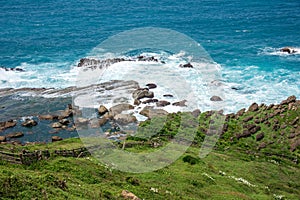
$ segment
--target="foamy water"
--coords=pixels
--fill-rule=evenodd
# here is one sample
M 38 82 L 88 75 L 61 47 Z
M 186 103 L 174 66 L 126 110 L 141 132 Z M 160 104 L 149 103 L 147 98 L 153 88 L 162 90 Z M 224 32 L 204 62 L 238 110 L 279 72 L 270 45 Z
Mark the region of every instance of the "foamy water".
M 277 103 L 291 95 L 296 95 L 299 99 L 300 91 L 300 72 L 283 69 L 276 69 L 269 71 L 264 71 L 258 66 L 237 66 L 233 67 L 221 66 L 216 63 L 212 64 L 204 63 L 192 63 L 195 68 L 180 68 L 179 64 L 184 64 L 190 59 L 185 57 L 184 51 L 177 54 L 171 55 L 163 53 L 159 54 L 155 53 L 144 53 L 145 56 L 153 56 L 165 62 L 164 63 L 137 61 L 128 61 L 117 63 L 103 70 L 89 71 L 83 74 L 75 65 L 69 67 L 69 70 L 56 67 L 66 65 L 69 63 L 47 63 L 33 66 L 25 63 L 18 67 L 25 70 L 25 72 L 7 71 L 0 69 L 0 76 L 1 88 L 41 87 L 52 88 L 62 88 L 78 85 L 78 80 L 83 80 L 87 85 L 114 80 L 135 80 L 139 83 L 140 87 L 144 87 L 148 83 L 154 83 L 159 86 L 153 90 L 156 98 L 173 102 L 183 100 L 188 98 L 193 99 L 190 109 L 198 108 L 202 111 L 210 110 L 216 107 L 222 109 L 227 113 L 234 112 L 242 108 L 247 107 L 253 102 L 270 104 Z M 293 56 L 297 58 L 298 55 L 288 55 L 275 48 L 267 48 L 260 52 L 272 56 Z M 221 96 L 223 102 L 215 102 L 213 106 L 210 97 L 214 95 Z M 177 108 L 173 106 L 166 106 L 164 109 L 170 112 L 175 112 L 183 108 Z M 164 94 L 171 94 L 175 97 L 171 99 L 163 97 Z M 46 95 L 44 97 L 53 97 L 53 95 Z M 214 89 L 210 88 L 214 85 Z

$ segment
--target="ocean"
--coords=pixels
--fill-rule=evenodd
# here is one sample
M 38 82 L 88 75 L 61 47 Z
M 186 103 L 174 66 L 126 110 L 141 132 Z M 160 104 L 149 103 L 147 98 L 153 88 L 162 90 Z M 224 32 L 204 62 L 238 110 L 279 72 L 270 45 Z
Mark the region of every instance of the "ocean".
M 139 1 L 135 0 L 115 1 L 79 0 L 52 1 L 40 0 L 15 0 L 1 2 L 0 23 L 0 67 L 0 88 L 64 88 L 76 85 L 78 71 L 76 67 L 80 59 L 91 55 L 97 46 L 111 37 L 126 31 L 142 28 L 150 27 L 176 31 L 185 35 L 201 45 L 218 67 L 220 75 L 219 83 L 224 85 L 225 91 L 226 113 L 235 112 L 242 108 L 247 107 L 253 102 L 269 104 L 278 103 L 292 94 L 300 99 L 300 1 L 296 0 L 285 1 L 279 0 L 269 1 L 251 0 L 233 0 L 223 1 L 219 0 L 155 1 Z M 194 75 L 185 77 L 191 87 L 201 89 L 201 81 Z M 297 52 L 291 54 L 280 52 L 281 47 L 292 46 Z M 1 110 L 2 119 L 10 116 L 9 106 L 3 106 L 7 107 Z M 212 94 L 201 92 L 197 96 L 208 101 Z M 124 68 L 115 66 L 111 72 L 118 75 L 123 72 Z M 2 104 L 9 105 L 10 99 L 15 97 L 2 97 Z M 5 68 L 18 68 L 25 71 L 6 71 Z M 200 111 L 209 110 L 207 106 L 200 107 Z M 174 62 L 174 71 L 178 63 Z M 106 79 L 110 79 L 109 75 Z

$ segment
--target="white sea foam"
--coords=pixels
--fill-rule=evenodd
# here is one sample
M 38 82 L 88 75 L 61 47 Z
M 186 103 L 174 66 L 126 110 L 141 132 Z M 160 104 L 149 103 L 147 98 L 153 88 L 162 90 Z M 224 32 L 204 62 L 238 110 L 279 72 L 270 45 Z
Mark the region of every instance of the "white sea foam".
M 14 71 L 5 71 L 4 69 L 0 69 L 0 88 L 22 88 L 26 87 L 33 88 L 41 87 L 54 88 L 64 88 L 75 84 L 76 77 L 77 75 L 76 68 L 72 67 L 70 71 L 71 64 L 66 62 L 55 62 L 53 63 L 46 63 L 36 64 L 24 63 L 16 67 L 24 70 L 24 72 Z
M 144 53 L 143 56 L 152 56 L 166 62 L 162 63 L 143 61 L 127 61 L 114 64 L 102 70 L 87 71 L 84 76 L 77 76 L 81 73 L 81 69 L 72 65 L 65 67 L 69 63 L 47 63 L 36 65 L 32 65 L 28 63 L 24 63 L 17 67 L 24 69 L 26 72 L 6 71 L 0 68 L 0 88 L 13 87 L 11 88 L 31 87 L 63 88 L 76 85 L 79 80 L 84 82 L 88 85 L 113 80 L 138 80 L 140 86 L 144 88 L 147 83 L 155 83 L 159 86 L 153 90 L 157 99 L 170 101 L 171 103 L 185 99 L 188 93 L 181 94 L 180 90 L 190 90 L 194 97 L 188 98 L 196 98 L 197 106 L 201 111 L 212 110 L 212 103 L 209 98 L 214 95 L 220 96 L 224 101 L 215 103 L 227 113 L 234 112 L 242 108 L 247 107 L 254 102 L 270 104 L 277 103 L 291 95 L 295 95 L 300 99 L 300 72 L 291 71 L 287 69 L 280 69 L 269 71 L 262 71 L 259 66 L 238 66 L 234 67 L 220 66 L 215 63 L 191 63 L 197 68 L 180 68 L 179 64 L 185 64 L 188 60 L 185 56 L 185 51 L 172 55 L 163 52 L 159 54 L 151 53 Z M 172 106 L 167 106 L 163 108 L 169 112 L 174 112 L 185 108 L 180 108 Z M 212 80 L 211 72 L 222 73 L 222 77 L 216 80 Z M 162 96 L 165 94 L 173 94 L 174 98 L 166 98 Z M 55 97 L 55 94 L 45 94 L 44 97 Z M 265 52 L 279 51 L 275 49 L 265 49 Z M 23 95 L 34 95 L 34 93 L 27 93 Z M 169 87 L 170 83 L 177 87 Z M 212 86 L 219 89 L 211 90 Z M 195 109 L 195 104 L 191 106 Z M 209 70 L 212 68 L 216 70 Z

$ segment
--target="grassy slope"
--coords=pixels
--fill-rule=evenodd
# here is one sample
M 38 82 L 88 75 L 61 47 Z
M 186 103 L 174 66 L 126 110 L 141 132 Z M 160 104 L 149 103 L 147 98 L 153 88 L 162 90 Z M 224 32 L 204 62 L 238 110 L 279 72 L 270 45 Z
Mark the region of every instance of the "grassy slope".
M 0 199 L 91 199 L 122 199 L 120 194 L 123 189 L 131 191 L 142 199 L 281 199 L 300 199 L 300 166 L 291 161 L 295 158 L 299 158 L 299 147 L 294 151 L 290 152 L 290 144 L 300 137 L 288 138 L 291 132 L 298 133 L 299 129 L 290 123 L 299 115 L 299 105 L 297 110 L 283 112 L 284 117 L 277 115 L 269 119 L 270 125 L 260 123 L 256 124 L 261 126 L 261 130 L 249 137 L 236 139 L 237 135 L 243 132 L 245 124 L 254 124 L 255 118 L 263 118 L 275 111 L 262 109 L 256 112 L 248 112 L 237 119 L 231 119 L 227 122 L 229 126 L 227 131 L 219 141 L 215 150 L 202 160 L 198 158 L 199 148 L 204 136 L 204 131 L 208 126 L 207 113 L 203 113 L 199 118 L 200 125 L 194 146 L 190 148 L 183 156 L 171 165 L 155 172 L 139 174 L 125 173 L 107 168 L 91 157 L 85 158 L 66 158 L 58 157 L 29 166 L 12 165 L 5 163 L 0 163 Z M 21 147 L 15 147 L 14 151 L 19 151 L 22 147 L 30 150 L 41 149 L 70 149 L 82 146 L 80 139 L 70 139 L 50 144 Z M 163 134 L 174 134 L 178 126 L 178 116 L 172 115 L 171 120 L 162 131 Z M 195 159 L 196 164 L 191 164 L 182 160 L 188 155 Z M 277 130 L 273 128 L 277 120 L 280 126 L 286 124 L 286 128 Z M 260 141 L 256 141 L 256 135 L 265 132 L 265 137 Z M 262 142 L 269 144 L 261 150 L 257 148 Z M 254 116 L 254 119 L 247 122 L 242 121 L 250 115 Z M 9 146 L 1 146 L 5 148 L 12 148 Z M 265 153 L 271 154 L 266 157 Z M 287 158 L 279 155 L 284 154 Z

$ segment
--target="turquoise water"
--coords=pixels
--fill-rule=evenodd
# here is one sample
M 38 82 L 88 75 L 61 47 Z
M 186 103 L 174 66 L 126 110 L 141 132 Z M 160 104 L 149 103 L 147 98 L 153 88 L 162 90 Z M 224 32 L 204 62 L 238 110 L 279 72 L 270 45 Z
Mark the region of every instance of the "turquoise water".
M 235 0 L 223 1 L 218 0 L 192 1 L 168 1 L 164 0 L 156 1 L 114 1 L 78 0 L 55 1 L 37 0 L 23 0 L 5 1 L 1 0 L 0 25 L 0 66 L 12 68 L 18 67 L 27 71 L 22 73 L 0 71 L 0 88 L 9 87 L 63 87 L 74 85 L 74 73 L 72 69 L 79 59 L 86 56 L 93 48 L 109 37 L 126 30 L 151 26 L 171 29 L 183 33 L 192 38 L 203 46 L 213 59 L 217 63 L 222 67 L 223 82 L 241 90 L 233 92 L 228 97 L 236 100 L 238 102 L 230 104 L 234 110 L 247 106 L 252 102 L 276 103 L 290 95 L 300 96 L 300 54 L 290 55 L 280 53 L 279 48 L 286 46 L 292 46 L 300 50 L 300 1 L 296 0 L 286 1 Z

